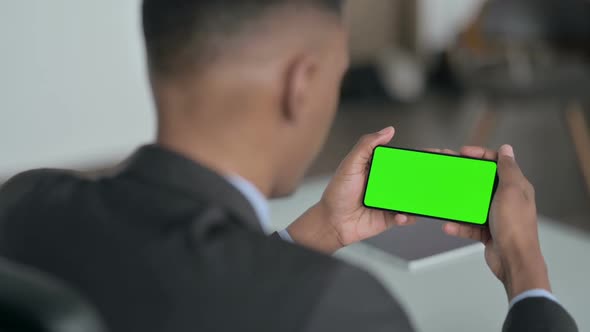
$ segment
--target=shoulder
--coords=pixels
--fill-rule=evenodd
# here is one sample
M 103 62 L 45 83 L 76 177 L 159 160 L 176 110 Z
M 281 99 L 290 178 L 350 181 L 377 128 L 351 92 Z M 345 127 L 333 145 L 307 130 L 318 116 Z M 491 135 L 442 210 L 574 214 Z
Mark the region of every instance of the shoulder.
M 334 271 L 330 281 L 322 292 L 315 306 L 305 331 L 322 331 L 326 330 L 357 331 L 365 330 L 370 331 L 401 331 L 408 332 L 413 331 L 412 323 L 402 307 L 393 296 L 390 290 L 386 289 L 375 277 L 363 270 L 341 262 Z
M 5 256 L 21 249 L 29 254 L 36 248 L 40 248 L 43 241 L 55 241 L 57 234 L 66 220 L 65 216 L 67 203 L 70 198 L 75 196 L 76 177 L 65 171 L 51 170 L 32 170 L 14 176 L 0 188 L 0 249 Z M 36 242 L 36 246 L 31 247 L 24 244 Z
M 68 170 L 52 169 L 34 169 L 36 170 L 31 170 L 15 175 L 0 187 L 0 193 L 5 195 L 10 194 L 17 194 L 25 192 L 45 186 L 61 182 L 63 183 L 87 180 L 83 173 Z
M 302 316 L 306 317 L 298 322 L 291 322 L 295 326 L 299 326 L 301 331 L 395 331 L 408 332 L 413 331 L 411 322 L 401 305 L 396 301 L 391 291 L 385 288 L 381 282 L 368 272 L 333 257 L 321 254 L 283 241 L 274 237 L 264 241 L 266 247 L 260 253 L 267 255 L 274 255 L 271 275 L 290 282 L 280 287 L 282 296 L 294 306 L 305 303 L 307 313 Z
M 25 204 L 36 198 L 42 197 L 46 198 L 55 197 L 53 194 L 66 191 L 76 184 L 84 181 L 84 177 L 80 174 L 72 171 L 51 169 L 38 169 L 24 172 L 16 175 L 0 186 L 0 206 L 4 209 L 11 208 L 21 204 Z M 44 194 L 51 189 L 52 196 Z

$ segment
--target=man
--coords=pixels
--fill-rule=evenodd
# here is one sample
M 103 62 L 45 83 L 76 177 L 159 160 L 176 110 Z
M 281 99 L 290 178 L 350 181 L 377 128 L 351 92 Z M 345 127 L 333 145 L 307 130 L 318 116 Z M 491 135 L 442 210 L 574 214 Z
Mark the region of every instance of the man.
M 139 149 L 116 173 L 93 179 L 65 171 L 40 170 L 21 174 L 5 185 L 0 194 L 0 253 L 14 260 L 36 266 L 67 281 L 96 305 L 112 331 L 412 331 L 412 324 L 401 307 L 376 280 L 364 272 L 323 255 L 382 232 L 392 226 L 413 223 L 412 217 L 365 209 L 360 200 L 373 147 L 390 142 L 395 134 L 392 127 L 364 136 L 341 165 L 320 201 L 285 230 L 269 237 L 267 198 L 289 195 L 300 182 L 305 170 L 322 146 L 337 108 L 339 84 L 347 66 L 347 34 L 340 18 L 340 3 L 333 0 L 270 0 L 216 1 L 194 0 L 145 0 L 142 8 L 150 75 L 158 112 L 157 143 Z M 575 322 L 553 298 L 537 236 L 534 193 L 515 162 L 511 148 L 505 145 L 498 154 L 479 148 L 463 148 L 463 155 L 499 160 L 501 182 L 493 207 L 491 227 L 487 230 L 449 224 L 444 227 L 449 234 L 481 240 L 487 245 L 486 258 L 491 269 L 504 284 L 512 306 L 505 325 L 505 331 L 576 331 Z

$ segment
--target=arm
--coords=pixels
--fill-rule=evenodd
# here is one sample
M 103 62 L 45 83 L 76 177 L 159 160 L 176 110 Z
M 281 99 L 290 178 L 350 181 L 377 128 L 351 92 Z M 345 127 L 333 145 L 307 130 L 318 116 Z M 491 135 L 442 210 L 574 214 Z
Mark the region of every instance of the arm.
M 516 162 L 511 146 L 504 146 L 500 153 L 476 147 L 464 147 L 461 154 L 474 158 L 498 160 L 500 184 L 492 206 L 490 229 L 485 229 L 450 223 L 446 224 L 444 228 L 445 232 L 450 235 L 481 241 L 486 247 L 485 257 L 490 268 L 504 285 L 510 302 L 514 302 L 507 323 L 508 331 L 517 331 L 509 327 L 509 322 L 525 319 L 530 321 L 531 326 L 535 326 L 534 317 L 521 317 L 522 304 L 539 309 L 534 305 L 538 302 L 553 301 L 538 314 L 545 314 L 544 319 L 560 322 L 559 318 L 553 318 L 547 310 L 560 305 L 548 296 L 543 297 L 535 296 L 521 296 L 532 290 L 542 290 L 550 294 L 551 290 L 546 265 L 542 255 L 538 238 L 534 189 L 522 173 Z M 377 133 L 364 136 L 341 164 L 320 201 L 286 229 L 294 242 L 325 253 L 331 253 L 343 247 L 376 235 L 396 225 L 409 225 L 416 221 L 413 217 L 365 208 L 362 204 L 362 195 L 372 152 L 375 146 L 387 144 L 393 137 L 395 131 L 390 127 Z M 578 329 L 566 329 L 574 324 L 564 325 L 563 332 L 576 331 Z M 432 152 L 455 153 L 449 150 L 436 150 Z M 524 302 L 530 298 L 534 300 Z
M 546 263 L 542 254 L 538 236 L 537 219 L 534 188 L 522 173 L 516 161 L 512 147 L 504 145 L 498 153 L 480 148 L 470 147 L 463 148 L 462 155 L 477 158 L 498 160 L 499 185 L 492 204 L 489 229 L 449 223 L 443 227 L 447 234 L 480 241 L 486 246 L 485 257 L 488 265 L 494 274 L 504 285 L 508 299 L 512 305 L 504 326 L 504 332 L 521 331 L 548 331 L 573 332 L 578 330 L 573 319 L 550 294 L 551 290 Z
M 362 271 L 342 264 L 338 272 L 336 272 L 328 287 L 320 297 L 306 324 L 305 332 L 322 332 L 326 331 L 351 332 L 365 331 L 376 332 L 410 332 L 414 330 L 409 319 L 400 305 L 392 298 L 384 287 L 367 273 Z
M 529 331 L 554 331 L 573 332 L 578 330 L 575 322 L 569 313 L 559 304 L 555 301 L 544 297 L 529 297 L 515 303 L 509 312 L 504 324 L 503 331 L 506 332 Z

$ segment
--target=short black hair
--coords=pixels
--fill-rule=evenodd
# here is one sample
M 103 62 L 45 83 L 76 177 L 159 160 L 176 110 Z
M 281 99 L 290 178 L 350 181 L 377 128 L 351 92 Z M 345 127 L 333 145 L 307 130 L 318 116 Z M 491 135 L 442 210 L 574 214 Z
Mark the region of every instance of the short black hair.
M 271 10 L 289 6 L 297 7 L 303 6 L 326 11 L 340 15 L 342 8 L 342 0 L 143 0 L 142 12 L 143 20 L 143 28 L 150 72 L 160 74 L 172 74 L 205 59 L 212 56 L 216 51 L 212 45 L 213 39 L 228 37 L 237 32 L 247 24 L 255 21 Z

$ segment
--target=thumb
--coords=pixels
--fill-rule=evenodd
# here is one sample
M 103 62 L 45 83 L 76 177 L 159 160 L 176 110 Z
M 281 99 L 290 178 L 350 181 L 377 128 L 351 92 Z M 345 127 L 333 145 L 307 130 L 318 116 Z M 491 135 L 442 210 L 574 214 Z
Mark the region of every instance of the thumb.
M 362 136 L 353 149 L 345 159 L 342 166 L 353 172 L 360 170 L 364 170 L 367 166 L 372 156 L 374 149 L 378 146 L 388 144 L 393 138 L 395 134 L 395 129 L 391 126 L 387 127 L 378 132 Z
M 515 159 L 513 148 L 509 145 L 504 145 L 499 149 L 498 158 L 498 171 L 499 179 L 501 183 L 517 183 L 521 181 L 524 176 L 522 172 Z

